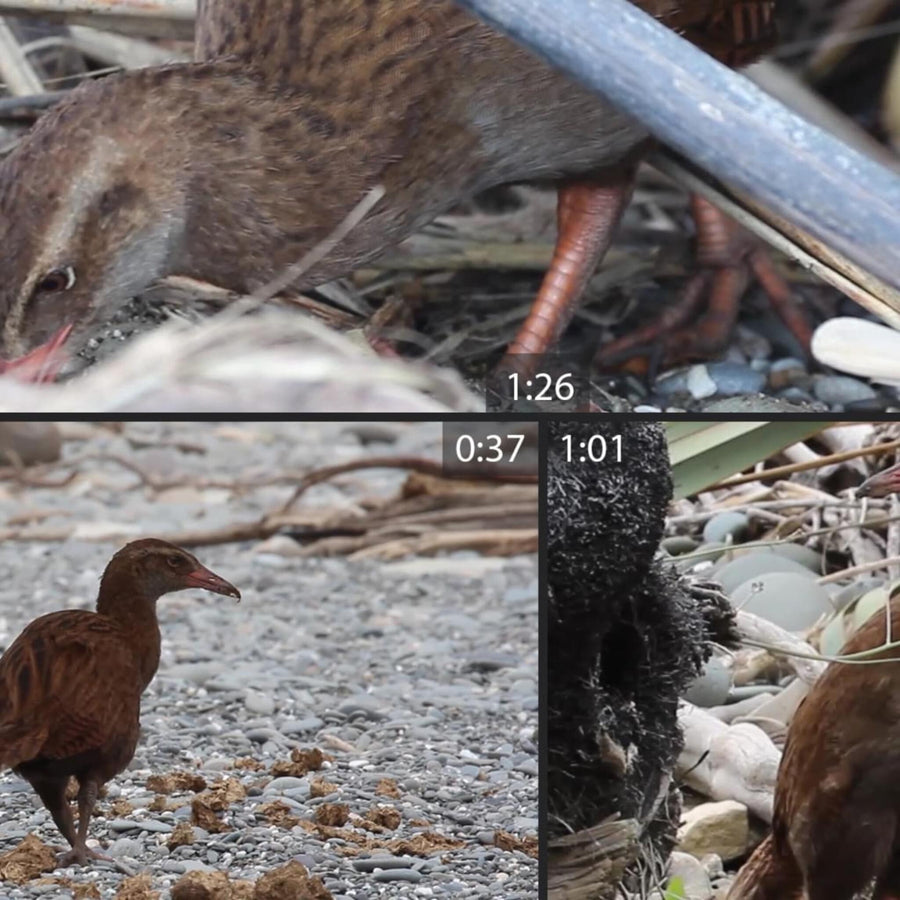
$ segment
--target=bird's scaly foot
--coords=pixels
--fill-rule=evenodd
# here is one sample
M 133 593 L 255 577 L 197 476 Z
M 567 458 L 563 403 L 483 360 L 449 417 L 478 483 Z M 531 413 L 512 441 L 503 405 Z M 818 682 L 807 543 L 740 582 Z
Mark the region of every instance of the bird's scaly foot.
M 136 875 L 138 871 L 119 860 L 107 854 L 83 845 L 61 853 L 58 857 L 58 867 L 63 868 L 76 865 L 87 865 L 90 860 L 98 860 L 111 863 L 119 871 L 129 877 Z M 52 848 L 56 850 L 62 848 Z
M 93 859 L 116 863 L 115 859 L 108 855 L 99 851 L 94 850 L 84 845 L 80 845 L 72 848 L 60 854 L 58 858 L 58 863 L 59 867 L 67 867 L 75 865 L 87 865 L 89 861 Z
M 649 359 L 651 369 L 674 366 L 713 358 L 726 349 L 738 316 L 740 299 L 751 277 L 755 278 L 763 289 L 773 310 L 782 320 L 805 354 L 809 353 L 812 331 L 804 312 L 779 274 L 767 252 L 723 213 L 707 201 L 695 195 L 692 199 L 693 214 L 697 225 L 697 260 L 702 268 L 688 283 L 679 299 L 673 303 L 654 321 L 602 347 L 595 358 L 595 363 L 602 369 L 618 368 L 636 358 Z M 706 311 L 696 319 L 705 302 Z

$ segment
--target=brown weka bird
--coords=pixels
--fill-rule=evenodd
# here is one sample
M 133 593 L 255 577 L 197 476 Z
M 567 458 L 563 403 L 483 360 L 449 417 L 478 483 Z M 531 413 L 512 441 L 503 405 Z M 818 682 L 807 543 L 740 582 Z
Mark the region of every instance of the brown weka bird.
M 554 344 L 573 313 L 583 287 L 612 240 L 648 139 L 642 127 L 447 0 L 199 0 L 196 62 L 127 72 L 85 84 L 45 117 L 0 165 L 0 360 L 0 368 L 32 369 L 38 375 L 53 376 L 64 344 L 83 342 L 91 328 L 157 279 L 170 274 L 190 275 L 242 293 L 258 289 L 321 243 L 376 184 L 387 192 L 370 214 L 341 244 L 293 284 L 299 290 L 348 274 L 461 200 L 497 184 L 535 180 L 555 181 L 559 188 L 557 248 L 538 298 L 509 351 L 538 354 Z M 636 0 L 640 7 L 730 65 L 748 63 L 770 45 L 774 30 L 774 0 Z M 704 278 L 689 291 L 697 301 L 710 286 L 713 324 L 732 322 L 747 267 L 761 269 L 760 259 L 707 211 L 699 223 L 699 258 L 722 275 Z M 708 330 L 662 331 L 666 348 L 680 355 L 703 352 Z
M 202 588 L 240 600 L 238 589 L 203 566 L 191 553 L 157 538 L 129 542 L 112 557 L 101 578 L 95 612 L 71 609 L 44 615 L 31 622 L 0 657 L 0 767 L 10 767 L 32 785 L 72 849 L 59 859 L 62 866 L 105 856 L 85 846 L 89 823 L 100 786 L 125 769 L 133 758 L 140 733 L 140 697 L 158 669 L 160 654 L 160 634 L 155 601 L 166 593 L 191 588 Z M 70 778 L 78 779 L 78 831 L 65 793 Z
M 728 900 L 790 900 L 804 896 L 809 900 L 849 900 L 875 881 L 874 900 L 900 897 L 900 647 L 875 653 L 871 658 L 891 661 L 873 665 L 832 662 L 800 705 L 791 723 L 777 777 L 772 831 L 743 866 L 728 895 Z M 873 614 L 840 650 L 843 656 L 874 649 L 886 643 L 884 610 Z M 882 497 L 900 490 L 900 465 L 874 475 L 856 490 L 857 496 Z M 890 641 L 900 640 L 900 596 L 890 602 Z

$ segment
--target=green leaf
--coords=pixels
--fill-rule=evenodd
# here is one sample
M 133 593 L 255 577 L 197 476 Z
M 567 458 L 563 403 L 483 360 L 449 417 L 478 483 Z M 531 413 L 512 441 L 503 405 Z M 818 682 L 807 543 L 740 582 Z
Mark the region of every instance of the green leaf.
M 687 896 L 683 879 L 679 876 L 675 876 L 669 881 L 665 889 L 664 896 L 664 900 L 687 900 Z
M 674 500 L 693 495 L 768 458 L 782 449 L 830 427 L 833 423 L 812 421 L 774 422 L 726 421 L 720 422 L 675 421 L 665 423 L 674 484 Z

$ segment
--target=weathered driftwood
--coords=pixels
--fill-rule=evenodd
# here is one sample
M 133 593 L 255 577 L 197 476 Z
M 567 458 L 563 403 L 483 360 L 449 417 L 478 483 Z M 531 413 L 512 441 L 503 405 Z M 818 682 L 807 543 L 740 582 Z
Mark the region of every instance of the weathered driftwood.
M 769 737 L 758 727 L 747 722 L 728 725 L 706 711 L 682 700 L 679 706 L 678 720 L 684 735 L 684 747 L 679 756 L 677 770 L 682 780 L 697 791 L 716 800 L 732 799 L 742 803 L 766 822 L 772 821 L 775 781 L 781 754 Z
M 785 652 L 785 660 L 802 680 L 809 685 L 814 684 L 827 665 L 824 661 L 805 657 L 816 656 L 817 652 L 812 646 L 796 636 L 765 619 L 740 610 L 736 616 L 737 625 L 742 637 L 780 649 Z M 788 654 L 801 654 L 800 656 Z
M 585 830 L 551 840 L 548 849 L 548 891 L 550 900 L 589 900 L 614 894 L 626 868 L 637 859 L 640 846 L 638 840 L 641 826 L 633 819 L 611 819 Z
M 684 782 L 699 792 L 716 800 L 732 799 L 742 803 L 766 822 L 771 822 L 775 782 L 781 753 L 768 732 L 781 739 L 797 706 L 808 688 L 824 671 L 827 663 L 803 657 L 815 655 L 815 649 L 795 635 L 760 617 L 744 612 L 737 612 L 736 623 L 742 637 L 777 647 L 789 653 L 800 653 L 804 656 L 785 656 L 785 660 L 794 668 L 799 680 L 776 697 L 769 700 L 743 721 L 727 724 L 716 716 L 685 701 L 679 704 L 679 722 L 684 733 L 685 744 L 678 761 L 678 769 Z M 752 723 L 755 717 L 766 718 L 759 725 Z
M 112 33 L 88 26 L 72 25 L 70 29 L 72 44 L 83 54 L 106 65 L 130 69 L 161 65 L 172 62 L 190 60 L 190 54 L 181 53 L 169 46 L 158 46 L 150 42 L 136 38 Z
M 27 95 L 43 93 L 44 88 L 41 80 L 29 62 L 27 55 L 16 39 L 8 23 L 0 16 L 0 79 L 8 91 L 15 95 Z
M 214 529 L 191 529 L 156 536 L 187 547 L 247 541 L 260 541 L 284 534 L 276 552 L 296 556 L 348 555 L 357 558 L 395 559 L 407 555 L 427 555 L 458 550 L 473 550 L 487 555 L 502 556 L 538 551 L 538 485 L 505 484 L 488 480 L 467 482 L 442 478 L 430 473 L 441 468 L 431 460 L 380 457 L 365 459 L 295 476 L 311 485 L 350 470 L 391 466 L 413 470 L 396 496 L 374 499 L 369 498 L 356 509 L 289 509 L 294 499 L 255 520 L 236 522 Z M 135 534 L 133 522 L 42 524 L 39 520 L 21 519 L 0 530 L 0 540 L 52 542 L 71 539 L 104 541 L 125 539 Z M 67 482 L 47 482 L 43 474 L 24 473 L 14 467 L 1 471 L 23 483 L 59 487 Z M 173 483 L 159 483 L 132 464 L 128 466 L 149 490 L 167 490 Z M 260 485 L 234 483 L 231 489 L 244 490 Z M 85 455 L 79 462 L 93 461 L 98 455 Z M 59 467 L 69 467 L 69 461 L 61 461 Z
M 127 33 L 187 39 L 192 39 L 197 0 L 3 0 L 0 4 L 0 15 L 38 16 L 47 20 L 107 28 Z

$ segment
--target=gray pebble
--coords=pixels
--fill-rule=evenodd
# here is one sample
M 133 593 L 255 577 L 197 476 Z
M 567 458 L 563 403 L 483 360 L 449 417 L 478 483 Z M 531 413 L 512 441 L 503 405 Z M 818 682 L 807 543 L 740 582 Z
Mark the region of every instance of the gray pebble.
M 155 820 L 147 819 L 134 820 L 118 819 L 113 819 L 107 823 L 107 827 L 114 831 L 146 831 L 158 833 L 170 833 L 174 830 L 173 826 L 167 823 Z
M 413 883 L 417 883 L 422 880 L 423 876 L 421 872 L 413 869 L 387 869 L 385 870 L 376 870 L 372 876 L 374 880 L 381 882 L 389 882 L 400 881 Z
M 312 716 L 301 719 L 284 721 L 279 730 L 284 735 L 304 734 L 317 731 L 324 726 L 324 721 L 317 717 Z
M 119 838 L 108 845 L 106 852 L 111 856 L 115 858 L 127 857 L 134 858 L 138 858 L 143 850 L 143 844 L 138 840 L 130 838 Z
M 356 870 L 362 872 L 372 872 L 376 869 L 408 869 L 415 860 L 407 856 L 399 857 L 385 855 L 381 856 L 358 858 L 352 860 L 352 867 Z
M 732 671 L 719 656 L 712 656 L 705 664 L 702 673 L 695 678 L 684 693 L 684 699 L 696 706 L 707 708 L 718 706 L 726 703 L 732 684 Z
M 814 576 L 805 566 L 795 561 L 765 550 L 755 550 L 741 556 L 717 565 L 710 572 L 710 577 L 721 584 L 724 592 L 730 595 L 738 586 L 752 578 L 774 572 L 790 572 L 799 574 L 813 580 Z
M 814 378 L 813 390 L 814 395 L 818 400 L 831 406 L 843 406 L 854 402 L 873 399 L 877 396 L 876 392 L 870 385 L 855 378 L 839 375 L 819 375 Z
M 735 607 L 773 622 L 788 631 L 801 631 L 812 626 L 823 614 L 832 610 L 828 592 L 811 577 L 806 569 L 803 574 L 791 572 L 771 572 L 751 578 L 729 594 L 732 603 Z
M 726 542 L 730 539 L 732 543 L 738 543 L 746 538 L 749 528 L 749 519 L 745 514 L 738 512 L 722 512 L 711 517 L 706 523 L 703 530 L 703 538 L 706 543 Z
M 766 374 L 755 371 L 750 366 L 728 362 L 718 362 L 707 365 L 709 376 L 715 384 L 717 396 L 727 397 L 748 394 L 754 394 L 762 391 L 766 382 Z
M 485 650 L 467 657 L 463 665 L 463 671 L 486 672 L 492 672 L 508 667 L 515 667 L 519 661 L 514 656 L 490 650 Z
M 248 711 L 256 715 L 269 716 L 273 714 L 275 710 L 275 702 L 273 697 L 256 690 L 247 689 L 244 700 L 245 705 Z

